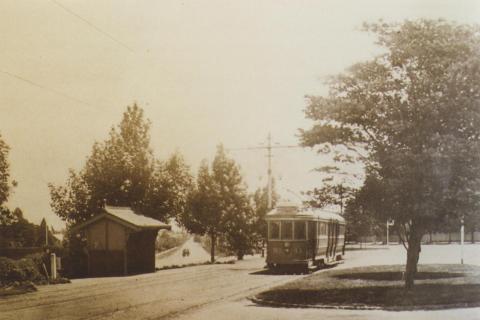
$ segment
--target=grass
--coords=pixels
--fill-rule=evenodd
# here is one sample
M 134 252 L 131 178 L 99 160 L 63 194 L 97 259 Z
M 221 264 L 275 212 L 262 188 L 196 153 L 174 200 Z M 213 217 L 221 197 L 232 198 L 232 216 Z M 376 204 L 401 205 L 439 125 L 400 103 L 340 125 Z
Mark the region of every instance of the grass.
M 25 293 L 37 291 L 37 289 L 35 285 L 31 282 L 24 282 L 20 283 L 16 282 L 9 285 L 1 286 L 0 289 L 0 298 L 3 297 L 12 295 L 23 294 Z
M 216 261 L 212 263 L 213 262 L 208 261 L 199 263 L 195 263 L 181 264 L 177 265 L 177 264 L 165 266 L 158 268 L 156 268 L 156 272 L 157 271 L 182 268 L 189 267 L 204 265 L 219 264 L 235 264 L 235 260 L 229 260 L 225 261 Z
M 255 298 L 255 302 L 277 305 L 288 305 L 348 308 L 367 308 L 395 310 L 432 309 L 456 307 L 467 307 L 480 306 L 480 267 L 465 265 L 420 265 L 413 290 L 407 292 L 404 288 L 403 274 L 404 266 L 396 265 L 394 266 L 376 266 L 339 270 L 331 270 L 315 274 L 260 293 Z

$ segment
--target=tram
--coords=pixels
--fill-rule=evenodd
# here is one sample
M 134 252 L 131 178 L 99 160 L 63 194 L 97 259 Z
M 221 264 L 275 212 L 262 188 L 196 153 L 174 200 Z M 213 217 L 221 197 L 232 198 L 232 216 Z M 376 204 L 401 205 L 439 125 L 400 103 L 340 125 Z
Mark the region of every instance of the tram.
M 294 204 L 287 203 L 278 206 L 267 214 L 265 218 L 268 226 L 267 253 L 266 261 L 268 268 L 285 267 L 295 267 L 304 268 L 317 267 L 325 265 L 337 263 L 342 260 L 345 248 L 345 221 L 343 217 L 338 214 L 325 210 L 308 208 L 304 209 Z

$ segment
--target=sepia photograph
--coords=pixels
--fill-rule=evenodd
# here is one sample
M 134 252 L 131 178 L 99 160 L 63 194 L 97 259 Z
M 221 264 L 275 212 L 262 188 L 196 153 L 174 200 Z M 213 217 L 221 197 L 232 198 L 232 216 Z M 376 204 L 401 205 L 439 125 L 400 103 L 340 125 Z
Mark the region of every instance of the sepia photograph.
M 480 319 L 480 0 L 0 0 L 0 320 L 127 320 L 136 319 L 215 320 L 314 320 Z

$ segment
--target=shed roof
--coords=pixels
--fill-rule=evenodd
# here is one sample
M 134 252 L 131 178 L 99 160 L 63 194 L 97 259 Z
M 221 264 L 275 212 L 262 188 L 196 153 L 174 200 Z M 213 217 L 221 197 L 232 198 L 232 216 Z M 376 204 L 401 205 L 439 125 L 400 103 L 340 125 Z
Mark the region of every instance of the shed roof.
M 101 219 L 106 218 L 117 222 L 130 228 L 135 230 L 150 229 L 170 229 L 170 226 L 159 221 L 155 219 L 138 214 L 133 211 L 130 207 L 123 207 L 105 206 L 104 210 L 101 214 L 97 215 L 86 221 L 74 227 L 73 230 L 81 229 Z
M 286 205 L 278 206 L 272 210 L 266 215 L 265 219 L 269 220 L 270 219 L 292 218 L 307 219 L 336 220 L 340 222 L 345 222 L 345 219 L 340 215 L 334 212 L 326 210 L 314 208 L 301 208 L 295 205 L 290 204 Z

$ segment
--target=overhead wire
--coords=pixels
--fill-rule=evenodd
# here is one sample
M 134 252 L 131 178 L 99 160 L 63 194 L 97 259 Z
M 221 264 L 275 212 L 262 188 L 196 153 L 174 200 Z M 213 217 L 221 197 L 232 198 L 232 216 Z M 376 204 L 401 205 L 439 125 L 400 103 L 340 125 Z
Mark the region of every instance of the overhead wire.
M 45 90 L 62 97 L 72 101 L 93 107 L 93 105 L 92 104 L 77 98 L 64 93 L 58 90 L 54 89 L 48 87 L 31 80 L 17 74 L 16 74 L 3 70 L 0 69 L 0 73 L 2 73 L 12 78 L 14 78 L 35 87 Z
M 93 23 L 83 17 L 64 5 L 59 2 L 55 0 L 51 0 L 51 2 L 66 12 L 80 20 L 86 24 L 91 28 L 101 34 L 113 41 L 125 49 L 131 52 L 134 52 L 134 50 L 124 43 L 109 33 L 100 28 Z

